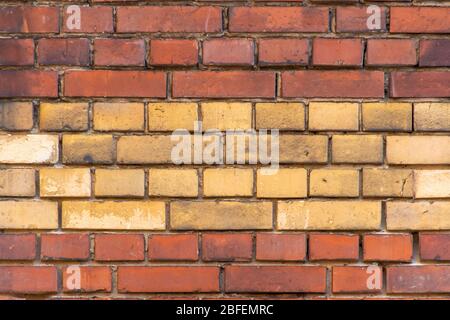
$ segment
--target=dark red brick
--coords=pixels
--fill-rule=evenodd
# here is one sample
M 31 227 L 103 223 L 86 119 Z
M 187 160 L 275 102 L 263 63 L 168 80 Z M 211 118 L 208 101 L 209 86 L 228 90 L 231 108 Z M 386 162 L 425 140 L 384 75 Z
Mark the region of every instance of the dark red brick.
M 39 64 L 44 65 L 62 65 L 85 66 L 89 65 L 89 39 L 75 39 L 71 38 L 69 39 L 43 39 L 39 40 L 37 58 Z
M 239 234 L 202 234 L 202 259 L 208 261 L 249 261 L 252 257 L 252 234 Z
M 33 234 L 0 234 L 0 260 L 31 260 L 35 259 L 36 255 L 36 236 Z

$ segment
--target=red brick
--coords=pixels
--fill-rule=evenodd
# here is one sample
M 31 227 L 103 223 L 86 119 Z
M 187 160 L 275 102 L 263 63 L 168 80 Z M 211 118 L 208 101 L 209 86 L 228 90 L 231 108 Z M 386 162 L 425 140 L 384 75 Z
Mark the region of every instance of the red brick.
M 416 65 L 417 61 L 416 52 L 416 41 L 409 39 L 369 39 L 367 43 L 367 56 L 366 65 L 373 65 L 386 66 L 395 65 Z
M 441 66 L 446 67 L 450 66 L 450 39 L 434 39 L 432 40 L 420 40 L 419 66 Z
M 206 32 L 210 33 L 217 32 L 221 32 L 222 28 L 222 11 L 220 7 L 166 6 L 161 7 L 153 6 L 141 6 L 137 7 L 117 7 L 117 32 L 159 32 L 170 33 L 183 32 L 202 33 Z
M 306 259 L 306 234 L 282 234 L 262 233 L 258 233 L 256 237 L 256 259 L 259 260 L 275 261 L 279 260 L 282 261 L 302 261 Z
M 200 97 L 211 98 L 229 98 L 233 97 L 238 98 L 266 98 L 275 97 L 275 73 L 263 71 L 254 72 L 248 71 L 226 71 L 222 72 L 212 71 L 188 71 L 184 72 L 174 72 L 173 77 L 173 97 L 187 97 L 196 98 Z
M 203 64 L 208 65 L 252 65 L 254 62 L 254 42 L 250 39 L 211 39 L 203 42 Z
M 59 8 L 55 7 L 43 7 L 21 6 L 5 6 L 0 8 L 0 33 L 54 33 L 59 32 Z
M 170 39 L 168 40 L 150 40 L 150 50 L 149 61 L 151 65 L 184 65 L 189 66 L 198 64 L 198 45 L 196 40 L 174 39 Z
M 338 39 L 316 38 L 313 41 L 313 56 L 312 60 L 314 65 L 329 66 L 362 66 L 362 56 L 363 48 L 361 39 Z
M 310 234 L 309 241 L 309 254 L 310 260 L 358 260 L 359 256 L 359 236 L 352 234 Z
M 74 284 L 71 276 L 75 275 L 74 270 L 73 271 L 74 266 L 62 269 L 63 286 L 64 292 L 111 292 L 112 288 L 112 275 L 110 267 L 105 267 L 79 266 L 80 278 L 79 289 L 74 288 Z
M 378 289 L 376 287 L 371 289 L 369 285 L 375 284 L 371 281 L 373 276 L 372 270 L 367 266 L 335 266 L 332 270 L 332 289 L 333 293 L 373 293 L 380 292 L 382 288 Z M 379 270 L 380 282 L 378 283 L 381 287 L 383 282 L 382 280 L 383 274 L 380 267 L 376 266 L 371 266 L 369 267 Z
M 41 258 L 45 260 L 85 260 L 89 258 L 89 250 L 90 246 L 89 242 L 89 238 L 87 234 L 43 234 L 41 237 Z
M 57 272 L 56 267 L 19 266 L 18 266 L 0 266 L 0 293 L 14 293 L 25 294 L 23 293 L 34 294 L 55 293 L 57 290 Z
M 370 30 L 367 25 L 368 18 L 372 15 L 371 11 L 367 12 L 368 7 L 336 7 L 336 32 L 377 32 L 386 31 L 386 7 L 380 7 L 381 11 L 381 18 L 380 29 L 374 30 Z
M 320 293 L 326 291 L 326 267 L 314 266 L 225 266 L 225 292 L 275 292 L 280 293 L 287 292 L 316 292 Z
M 421 259 L 426 260 L 450 261 L 450 233 L 420 233 L 419 239 L 420 247 L 420 255 Z
M 450 97 L 450 86 L 448 85 L 450 82 L 450 72 L 442 71 L 426 71 L 422 72 L 391 72 L 391 97 Z
M 352 98 L 357 98 L 384 97 L 384 73 L 379 71 L 315 71 L 290 71 L 282 72 L 282 97 L 312 97 L 335 98 L 343 97 Z
M 0 39 L 0 65 L 7 66 L 17 66 L 34 65 L 34 43 L 32 39 Z
M 390 33 L 450 33 L 450 7 L 391 7 L 390 12 Z
M 149 236 L 148 245 L 148 250 L 149 260 L 177 260 L 194 261 L 198 260 L 198 236 L 195 234 L 172 234 L 170 235 L 153 235 Z
M 112 65 L 113 66 L 145 66 L 145 45 L 144 40 L 140 39 L 135 40 L 123 39 L 96 39 L 94 43 L 94 64 L 104 66 Z
M 58 97 L 58 76 L 56 71 L 21 70 L 4 70 L 0 72 L 0 97 Z
M 118 292 L 125 293 L 166 292 L 219 292 L 219 267 L 199 267 L 195 266 L 189 267 L 177 266 L 173 267 L 169 266 L 149 267 L 133 267 L 126 266 L 118 268 Z
M 363 243 L 364 261 L 394 261 L 407 262 L 412 260 L 412 235 L 408 234 L 373 234 L 371 235 L 365 235 L 363 239 Z
M 259 42 L 259 65 L 308 65 L 308 48 L 309 44 L 307 39 L 261 39 Z
M 39 40 L 37 58 L 39 64 L 44 65 L 64 65 L 85 66 L 89 65 L 89 39 L 72 39 L 43 39 Z
M 237 234 L 202 234 L 202 258 L 206 261 L 249 261 L 252 257 L 252 234 Z
M 35 259 L 36 255 L 36 236 L 33 234 L 0 234 L 0 260 L 31 260 Z
M 446 293 L 450 292 L 450 266 L 446 265 L 438 266 L 427 266 L 405 266 L 387 267 L 387 293 Z
M 102 261 L 140 261 L 144 260 L 145 245 L 144 242 L 144 236 L 140 234 L 95 234 L 95 260 Z
M 166 76 L 163 72 L 143 71 L 124 71 L 102 70 L 79 71 L 73 70 L 65 73 L 64 78 L 64 96 L 87 97 L 166 97 Z
M 67 26 L 67 20 L 72 15 L 67 13 L 67 7 L 64 8 L 63 21 L 63 31 L 69 33 L 109 33 L 113 32 L 113 11 L 112 7 L 102 6 L 104 7 L 80 7 L 80 12 L 81 18 L 80 29 L 69 29 Z
M 230 32 L 324 32 L 328 31 L 328 8 L 308 7 L 236 7 L 230 9 L 229 28 Z

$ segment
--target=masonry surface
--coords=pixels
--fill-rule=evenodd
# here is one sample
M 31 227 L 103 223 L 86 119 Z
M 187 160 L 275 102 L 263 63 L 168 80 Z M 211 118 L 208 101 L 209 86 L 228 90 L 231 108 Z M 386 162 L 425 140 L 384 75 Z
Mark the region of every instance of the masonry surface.
M 382 0 L 167 1 L 109 0 L 23 1 L 7 0 L 0 3 L 0 299 L 112 298 L 220 298 L 389 299 L 450 298 L 450 1 Z M 280 170 L 274 175 L 263 175 L 264 164 L 172 164 L 172 130 L 186 129 L 193 133 L 194 121 L 202 121 L 204 129 L 279 129 Z M 73 5 L 80 7 L 80 28 L 72 29 Z M 369 28 L 367 21 L 374 12 L 379 14 L 379 25 Z M 80 287 L 72 287 L 73 267 L 80 272 Z M 368 285 L 369 276 L 379 276 L 378 285 Z

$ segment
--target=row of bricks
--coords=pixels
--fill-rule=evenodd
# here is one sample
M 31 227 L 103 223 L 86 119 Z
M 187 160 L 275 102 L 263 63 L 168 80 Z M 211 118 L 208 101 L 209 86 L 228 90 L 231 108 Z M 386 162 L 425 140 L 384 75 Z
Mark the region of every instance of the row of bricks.
M 424 170 L 364 168 L 360 177 L 361 169 L 349 168 L 333 168 L 308 170 L 301 168 L 286 168 L 282 167 L 275 174 L 265 175 L 260 168 L 254 173 L 253 169 L 236 168 L 202 169 L 200 182 L 198 169 L 148 169 L 148 195 L 152 197 L 196 197 L 200 195 L 206 197 L 252 197 L 255 193 L 257 198 L 295 198 L 318 197 L 357 197 L 361 196 L 366 197 L 397 197 L 422 199 L 427 198 L 450 198 L 450 170 Z M 39 197 L 68 197 L 85 198 L 93 196 L 92 189 L 96 197 L 145 197 L 146 178 L 144 169 L 96 169 L 92 177 L 90 168 L 49 168 L 39 170 Z M 0 169 L 0 197 L 35 197 L 35 169 Z M 360 193 L 360 178 L 362 180 Z
M 0 70 L 0 97 L 104 97 L 165 98 L 169 96 L 176 98 L 259 98 L 272 99 L 278 96 L 285 98 L 385 98 L 385 83 L 388 82 L 390 89 L 387 96 L 398 98 L 430 97 L 450 97 L 450 72 L 445 70 L 431 71 L 394 71 L 390 72 L 353 70 L 305 70 L 276 72 L 272 71 L 176 71 L 167 73 L 163 71 L 99 70 L 66 70 L 63 75 L 53 70 Z
M 40 65 L 101 66 L 193 66 L 200 64 L 207 66 L 219 66 L 223 65 L 240 66 L 252 66 L 256 64 L 263 66 L 290 66 L 301 65 L 346 67 L 374 66 L 415 66 L 418 62 L 419 67 L 438 66 L 450 66 L 450 39 L 424 39 L 419 42 L 413 39 L 367 39 L 367 47 L 362 39 L 340 39 L 324 38 L 304 39 L 274 38 L 257 40 L 259 51 L 255 52 L 255 39 L 227 38 L 208 39 L 201 42 L 201 52 L 197 40 L 185 39 L 146 40 L 142 39 L 94 39 L 92 45 L 93 51 L 91 63 L 91 40 L 86 38 L 52 39 L 36 40 L 36 63 Z M 0 39 L 0 66 L 31 66 L 35 64 L 35 41 L 31 39 Z
M 335 32 L 387 32 L 387 12 L 389 11 L 390 20 L 389 33 L 448 33 L 450 29 L 450 7 L 380 7 L 381 14 L 380 25 L 374 30 L 370 30 L 367 22 L 372 14 L 366 7 L 338 7 L 331 10 L 335 15 L 330 23 L 330 7 L 232 7 L 228 9 L 217 6 L 203 6 L 199 7 L 189 6 L 119 6 L 114 8 L 109 6 L 80 7 L 80 28 L 69 28 L 67 22 L 72 16 L 69 11 L 62 7 L 2 6 L 0 10 L 0 33 L 114 33 L 221 33 L 227 31 L 234 33 L 286 33 L 290 32 L 321 33 L 330 32 L 330 24 Z M 227 14 L 227 22 L 224 29 L 223 13 Z M 40 19 L 43 15 L 47 19 Z
M 420 102 L 413 103 L 394 102 L 365 102 L 361 104 L 356 102 L 309 102 L 308 107 L 302 102 L 257 103 L 255 104 L 234 102 L 229 103 L 219 102 L 200 103 L 200 108 L 196 102 L 187 103 L 183 102 L 174 103 L 162 102 L 154 103 L 96 102 L 91 105 L 91 120 L 89 116 L 89 103 L 51 103 L 41 102 L 38 109 L 38 119 L 34 119 L 33 102 L 0 102 L 0 128 L 9 131 L 31 131 L 37 121 L 39 130 L 44 131 L 86 131 L 90 128 L 95 131 L 133 131 L 137 132 L 152 131 L 158 132 L 173 131 L 178 129 L 195 130 L 194 123 L 201 120 L 203 130 L 215 129 L 220 130 L 277 129 L 281 131 L 360 131 L 416 131 L 420 132 L 433 131 L 450 131 L 450 102 Z
M 448 214 L 450 207 L 450 201 L 417 201 L 333 200 L 313 200 L 305 201 L 301 200 L 279 201 L 220 201 L 216 200 L 186 201 L 176 200 L 169 203 L 162 201 L 63 201 L 60 207 L 58 202 L 41 200 L 37 201 L 8 201 L 4 200 L 0 209 L 0 229 L 46 229 L 50 230 L 60 228 L 67 230 L 234 230 L 369 230 L 379 231 L 386 223 L 386 229 L 391 231 L 398 230 L 420 231 L 425 230 L 450 230 L 450 218 Z

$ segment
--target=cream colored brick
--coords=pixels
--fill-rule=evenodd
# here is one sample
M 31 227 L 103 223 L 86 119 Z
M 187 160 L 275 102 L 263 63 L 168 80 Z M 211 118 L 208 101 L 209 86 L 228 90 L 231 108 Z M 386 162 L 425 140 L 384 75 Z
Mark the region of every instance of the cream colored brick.
M 20 197 L 33 197 L 35 194 L 35 169 L 0 169 L 0 196 L 13 197 L 13 196 Z
M 332 138 L 332 163 L 383 163 L 383 141 L 382 136 L 372 135 L 334 135 Z
M 279 140 L 279 153 L 280 163 L 326 163 L 328 158 L 328 137 L 324 135 L 280 135 Z
M 357 131 L 359 128 L 359 107 L 358 103 L 344 103 L 322 102 L 311 102 L 309 105 L 309 130 L 314 131 L 336 131 L 340 130 L 347 131 Z
M 310 174 L 310 196 L 337 197 L 357 197 L 359 194 L 359 171 L 354 169 L 313 169 Z
M 58 229 L 58 205 L 56 202 L 44 201 L 0 201 L 0 229 Z
M 33 106 L 31 102 L 0 102 L 0 129 L 11 130 L 31 130 L 33 126 Z
M 381 202 L 371 201 L 288 201 L 278 203 L 277 228 L 280 230 L 379 230 L 381 227 Z
M 268 129 L 291 130 L 305 130 L 305 107 L 303 103 L 291 102 L 293 103 L 256 103 L 256 129 Z
M 194 122 L 198 120 L 198 107 L 196 103 L 149 103 L 148 108 L 148 127 L 150 131 L 173 131 L 177 129 L 185 129 L 190 131 L 194 131 Z
M 252 107 L 251 103 L 238 103 L 216 102 L 209 103 L 202 103 L 201 107 L 203 119 L 203 130 L 215 129 L 222 130 L 220 131 L 239 129 L 252 129 Z
M 88 109 L 89 111 L 88 103 L 40 103 L 39 120 L 40 129 L 44 131 L 86 131 L 88 128 Z
M 450 170 L 414 170 L 414 180 L 415 198 L 450 198 Z
M 414 103 L 414 127 L 416 131 L 450 131 L 450 103 Z
M 363 130 L 368 131 L 412 131 L 412 103 L 363 103 L 362 108 Z
M 391 168 L 387 169 L 369 168 L 365 168 L 363 171 L 363 195 L 366 197 L 412 197 L 413 193 L 413 175 L 412 170 L 406 169 L 395 169 Z
M 145 175 L 144 170 L 140 169 L 96 169 L 95 174 L 95 196 L 112 197 L 143 197 L 145 192 Z
M 307 197 L 307 171 L 302 168 L 279 168 L 275 174 L 271 175 L 264 175 L 260 168 L 257 172 L 257 197 L 262 198 L 303 198 Z
M 144 103 L 95 103 L 93 109 L 93 116 L 94 130 L 101 131 L 144 131 Z
M 149 196 L 185 197 L 198 197 L 198 173 L 196 169 L 149 169 Z
M 44 168 L 39 171 L 40 183 L 40 193 L 41 197 L 89 197 L 91 194 L 91 182 L 90 169 L 86 168 L 69 169 L 65 168 Z
M 450 136 L 387 136 L 387 161 L 391 164 L 450 164 Z
M 153 201 L 106 201 L 102 202 L 82 201 L 64 201 L 62 204 L 62 229 L 69 229 L 106 230 L 165 230 L 165 203 Z
M 204 196 L 210 197 L 213 196 L 221 197 L 234 196 L 252 196 L 253 190 L 253 169 L 225 168 L 221 168 L 219 169 L 205 169 L 203 173 L 203 180 Z
M 63 135 L 63 163 L 70 163 L 82 164 L 91 163 L 102 163 L 109 164 L 113 162 L 114 153 L 113 146 L 113 139 L 112 135 Z
M 387 202 L 386 207 L 387 230 L 409 230 L 413 231 L 426 230 L 446 230 L 450 229 L 450 202 L 446 201 L 435 201 L 433 202 L 422 201 L 418 202 Z
M 58 160 L 58 135 L 0 135 L 0 163 L 12 164 L 16 163 L 17 164 L 41 164 L 56 163 Z
M 176 201 L 171 203 L 170 221 L 172 229 L 179 230 L 244 230 L 249 229 L 253 230 L 262 229 L 272 229 L 272 203 L 268 202 L 252 202 L 216 201 L 194 202 L 180 201 Z

